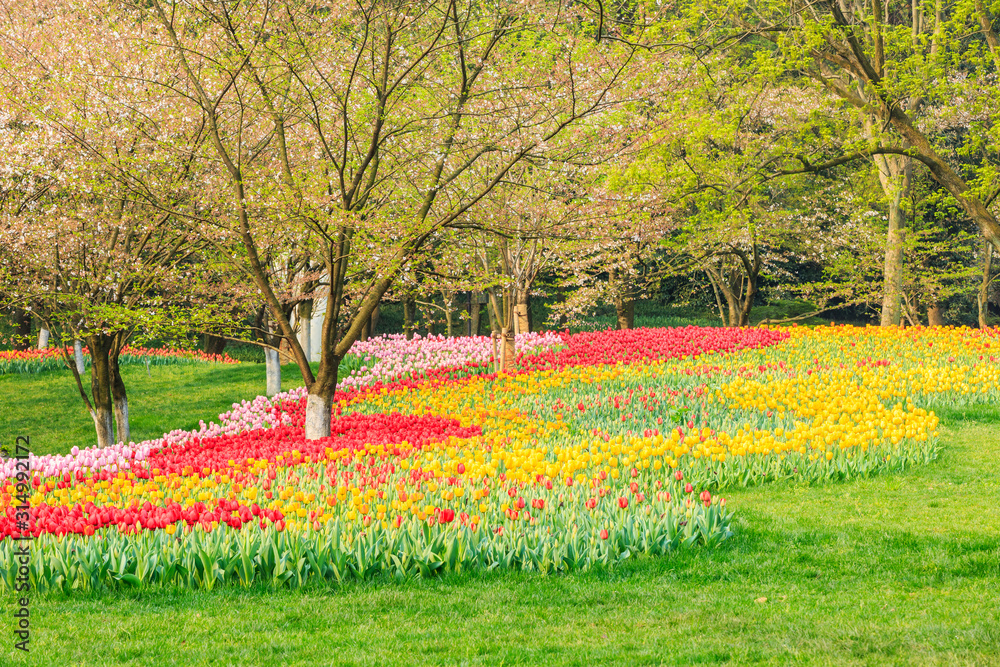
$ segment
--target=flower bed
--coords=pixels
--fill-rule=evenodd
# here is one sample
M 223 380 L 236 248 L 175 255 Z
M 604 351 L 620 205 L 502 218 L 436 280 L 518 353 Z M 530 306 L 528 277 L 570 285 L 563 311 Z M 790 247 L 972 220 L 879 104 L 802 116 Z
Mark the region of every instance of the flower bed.
M 138 363 L 156 365 L 195 363 L 213 363 L 234 364 L 239 362 L 225 354 L 219 355 L 207 354 L 198 350 L 136 348 L 126 345 L 119 358 L 119 365 L 126 365 Z M 0 374 L 31 374 L 49 370 L 66 368 L 61 349 L 55 347 L 22 351 L 0 350 Z M 89 349 L 83 348 L 85 364 L 89 366 Z M 71 360 L 75 352 L 72 348 L 66 348 Z
M 422 376 L 435 369 L 464 367 L 486 369 L 492 360 L 493 343 L 490 337 L 481 336 L 452 338 L 431 335 L 424 338 L 418 335 L 409 340 L 402 334 L 378 336 L 364 342 L 357 342 L 352 346 L 351 353 L 359 358 L 362 365 L 339 380 L 338 386 L 346 389 L 370 385 L 379 382 L 384 382 Z M 563 345 L 563 337 L 556 333 L 542 333 L 516 334 L 516 348 L 524 356 L 538 351 Z
M 719 493 L 730 487 L 789 480 L 811 483 L 865 476 L 927 462 L 937 456 L 937 418 L 928 406 L 942 399 L 955 403 L 1000 402 L 996 333 L 957 329 L 872 329 L 824 327 L 810 330 L 677 329 L 603 333 L 605 345 L 593 334 L 561 335 L 561 347 L 520 355 L 516 371 L 497 377 L 473 360 L 349 388 L 337 397 L 331 438 L 308 442 L 303 437 L 304 394 L 301 390 L 238 405 L 220 421 L 191 433 L 175 432 L 156 442 L 34 459 L 36 474 L 19 486 L 8 469 L 0 503 L 0 587 L 12 585 L 12 538 L 21 534 L 14 512 L 19 495 L 30 502 L 39 557 L 31 566 L 34 585 L 56 589 L 172 584 L 210 588 L 219 583 L 286 585 L 388 574 L 397 577 L 501 566 L 552 572 L 609 565 L 638 553 L 665 553 L 678 548 L 714 546 L 730 534 L 732 515 Z

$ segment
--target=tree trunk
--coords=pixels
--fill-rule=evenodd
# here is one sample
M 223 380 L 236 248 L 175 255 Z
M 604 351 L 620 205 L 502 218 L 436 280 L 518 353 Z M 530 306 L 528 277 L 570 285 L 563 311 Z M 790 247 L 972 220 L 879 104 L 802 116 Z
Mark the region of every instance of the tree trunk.
M 987 241 L 984 245 L 984 258 L 983 273 L 977 297 L 979 327 L 983 329 L 988 328 L 989 308 L 989 290 L 991 279 L 993 248 Z
M 901 297 L 903 265 L 903 225 L 905 218 L 902 208 L 897 201 L 896 205 L 890 205 L 889 214 L 889 225 L 887 237 L 884 266 L 883 296 L 880 326 L 897 326 L 901 323 L 902 311 Z
M 634 328 L 634 307 L 635 303 L 633 298 L 629 295 L 624 295 L 615 299 L 615 305 L 617 324 L 617 329 L 622 330 L 630 329 Z
M 501 338 L 503 346 L 502 353 L 503 360 L 502 363 L 502 371 L 509 372 L 513 369 L 516 357 L 516 340 L 514 332 L 508 328 L 501 331 Z
M 515 290 L 515 302 L 514 306 L 515 328 L 515 333 L 525 333 L 530 332 L 531 328 L 530 315 L 530 291 L 526 290 Z
M 116 434 L 117 442 L 130 443 L 130 430 L 128 400 L 126 389 L 123 381 L 121 377 L 117 361 L 115 360 L 112 366 L 112 395 Z
M 369 320 L 370 323 L 369 328 L 369 337 L 373 337 L 377 335 L 377 327 L 380 317 L 380 304 L 377 304 L 372 312 L 371 316 Z
M 108 356 L 111 384 L 111 392 L 116 430 L 116 442 L 125 443 L 130 443 L 130 429 L 128 403 L 126 388 L 120 372 L 119 357 L 130 335 L 124 332 L 119 332 L 112 337 L 112 342 L 108 352 Z
M 413 323 L 414 319 L 415 301 L 412 297 L 406 297 L 403 301 L 404 324 L 403 328 L 406 340 L 412 340 L 414 333 L 414 327 Z
M 364 342 L 368 340 L 371 328 L 371 321 L 369 318 L 362 326 L 361 332 L 358 339 L 362 342 Z
M 48 328 L 42 326 L 39 331 L 39 334 L 37 342 L 37 349 L 41 350 L 48 348 L 49 344 L 50 336 L 50 332 Z
M 279 334 L 271 330 L 271 325 L 267 322 L 266 315 L 260 319 L 261 341 L 271 347 L 264 347 L 266 390 L 266 396 L 272 397 L 281 391 L 281 356 L 279 349 L 283 339 Z
M 739 325 L 740 319 L 739 313 L 740 309 L 736 299 L 730 290 L 724 290 L 728 306 L 728 326 L 735 327 Z
M 739 311 L 739 326 L 744 328 L 749 326 L 749 318 L 753 303 L 753 295 L 750 295 L 749 298 L 745 298 L 741 301 Z
M 929 304 L 927 312 L 928 320 L 928 326 L 935 327 L 940 326 L 944 326 L 943 313 L 940 304 L 936 301 Z
M 217 355 L 221 355 L 229 341 L 225 338 L 208 334 L 203 335 L 203 349 L 206 354 Z
M 505 372 L 512 368 L 516 354 L 516 340 L 513 330 L 514 319 L 513 314 L 513 305 L 514 295 L 509 291 L 505 290 L 501 299 L 497 299 L 496 293 L 491 290 L 489 294 L 491 318 L 500 329 L 499 340 L 501 348 L 499 352 L 499 372 Z
M 478 297 L 474 295 L 472 303 L 470 303 L 470 336 L 478 336 L 480 327 L 481 304 L 478 301 Z
M 720 318 L 722 322 L 722 326 L 725 327 L 729 326 L 729 325 L 726 319 L 726 313 L 723 306 L 719 288 L 715 279 L 710 272 L 706 270 L 706 274 L 709 278 L 709 281 L 712 287 L 716 302 Z
M 336 355 L 327 353 L 321 361 L 321 367 L 307 397 L 305 425 L 305 439 L 312 440 L 329 437 L 331 433 L 332 408 L 335 396 L 335 392 L 338 376 L 340 359 Z
M 77 373 L 82 375 L 85 371 L 85 360 L 82 349 L 82 341 L 75 339 L 74 342 L 74 361 L 77 369 Z
M 22 351 L 30 349 L 30 340 L 32 325 L 31 313 L 19 308 L 15 308 L 12 312 L 14 327 L 13 349 Z
M 902 283 L 905 223 L 906 215 L 903 204 L 908 198 L 911 185 L 911 162 L 909 158 L 893 156 L 877 156 L 875 161 L 878 169 L 879 178 L 888 203 L 888 227 L 884 262 L 883 285 L 883 297 L 880 321 L 881 326 L 897 326 L 901 323 L 902 313 Z
M 281 391 L 281 368 L 280 359 L 278 351 L 270 348 L 264 348 L 266 380 L 266 396 L 272 397 Z
M 495 313 L 493 308 L 487 303 L 487 311 L 491 334 L 495 334 L 499 335 L 501 330 Z
M 278 348 L 279 360 L 281 364 L 294 363 L 295 360 L 293 355 L 287 338 L 281 337 L 278 343 Z
M 756 272 L 752 271 L 747 276 L 746 291 L 739 303 L 739 318 L 738 322 L 740 327 L 748 327 L 750 324 L 749 319 L 754 303 L 756 295 L 759 276 Z
M 299 303 L 298 310 L 301 346 L 305 356 L 308 361 L 312 361 L 313 352 L 312 349 L 312 321 L 313 301 L 310 298 Z
M 95 426 L 98 447 L 108 447 L 114 444 L 113 419 L 113 407 L 111 394 L 112 372 L 109 357 L 110 348 L 112 343 L 111 336 L 104 334 L 95 334 L 88 337 L 88 345 L 91 355 L 91 393 L 92 403 L 89 407 Z

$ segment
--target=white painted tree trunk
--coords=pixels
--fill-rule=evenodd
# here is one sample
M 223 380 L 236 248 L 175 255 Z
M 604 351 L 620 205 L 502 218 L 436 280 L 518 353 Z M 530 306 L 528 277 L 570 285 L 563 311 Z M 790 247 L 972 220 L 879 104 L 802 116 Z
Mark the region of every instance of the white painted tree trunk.
M 85 362 L 82 350 L 82 342 L 79 340 L 74 340 L 74 354 L 77 371 L 81 376 L 85 370 Z
M 278 351 L 270 348 L 265 348 L 264 352 L 265 356 L 266 378 L 266 395 L 270 398 L 281 391 L 281 372 L 280 359 Z
M 330 436 L 332 400 L 326 399 L 320 396 L 312 394 L 308 394 L 307 398 L 305 424 L 305 437 L 308 441 Z
M 91 411 L 91 415 L 95 423 L 98 447 L 108 447 L 113 445 L 113 416 L 110 410 L 104 409 L 96 409 Z
M 50 332 L 47 328 L 43 327 L 39 331 L 37 346 L 39 350 L 48 348 L 50 336 Z

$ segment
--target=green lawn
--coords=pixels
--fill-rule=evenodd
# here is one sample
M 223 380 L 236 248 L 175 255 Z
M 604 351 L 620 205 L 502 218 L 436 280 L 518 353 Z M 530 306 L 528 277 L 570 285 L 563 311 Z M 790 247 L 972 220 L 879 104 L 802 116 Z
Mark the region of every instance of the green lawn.
M 218 420 L 218 415 L 230 409 L 233 403 L 265 393 L 265 373 L 263 364 L 245 363 L 236 365 L 196 364 L 153 366 L 148 371 L 142 364 L 121 367 L 128 392 L 132 440 L 137 442 L 162 436 L 164 432 L 179 428 L 187 430 L 197 427 L 199 420 Z M 17 435 L 30 435 L 32 451 L 39 454 L 66 453 L 74 446 L 82 448 L 95 444 L 94 426 L 68 370 L 52 370 L 33 375 L 0 375 L 0 442 L 9 445 Z M 295 364 L 282 367 L 282 387 L 286 390 L 302 385 L 301 376 Z
M 1000 409 L 975 407 L 964 412 L 944 410 L 943 450 L 938 462 L 902 474 L 822 487 L 771 486 L 726 494 L 738 511 L 737 536 L 718 550 L 629 563 L 611 572 L 547 577 L 520 573 L 490 573 L 400 584 L 383 581 L 298 592 L 226 589 L 212 593 L 177 591 L 112 596 L 32 599 L 32 665 L 230 665 L 409 664 L 721 664 L 1000 665 Z M 194 373 L 185 392 L 174 392 L 192 406 L 208 398 Z M 10 632 L 5 627 L 3 652 L 13 664 L 30 664 L 13 652 Z M 202 414 L 167 424 L 184 426 Z M 241 380 L 255 390 L 253 374 Z

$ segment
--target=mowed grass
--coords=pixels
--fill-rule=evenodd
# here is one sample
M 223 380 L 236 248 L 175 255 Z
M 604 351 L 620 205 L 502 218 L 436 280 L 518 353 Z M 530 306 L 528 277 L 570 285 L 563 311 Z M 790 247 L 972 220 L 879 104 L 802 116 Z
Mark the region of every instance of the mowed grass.
M 159 437 L 171 430 L 197 428 L 199 421 L 218 421 L 218 415 L 231 409 L 232 404 L 266 393 L 264 364 L 242 363 L 237 365 L 195 364 L 151 366 L 148 372 L 144 365 L 122 366 L 122 372 L 129 398 L 131 439 L 136 442 Z M 11 446 L 15 437 L 25 435 L 30 437 L 32 451 L 38 454 L 67 453 L 74 445 L 83 448 L 96 445 L 94 425 L 70 373 L 64 370 L 52 370 L 33 375 L 0 375 L 0 444 Z M 302 385 L 301 375 L 295 364 L 282 367 L 282 388 L 286 390 Z M 85 386 L 89 391 L 89 373 L 84 376 Z
M 941 457 L 931 465 L 860 481 L 822 486 L 774 485 L 724 494 L 738 511 L 737 536 L 718 549 L 628 562 L 611 571 L 557 576 L 502 572 L 472 574 L 400 584 L 386 580 L 296 592 L 227 588 L 210 593 L 171 590 L 104 596 L 36 597 L 31 600 L 32 637 L 29 657 L 13 651 L 13 600 L 4 601 L 0 654 L 10 664 L 55 665 L 324 665 L 671 664 L 998 665 L 1000 656 L 1000 408 L 981 406 L 959 410 L 937 409 L 944 419 Z

